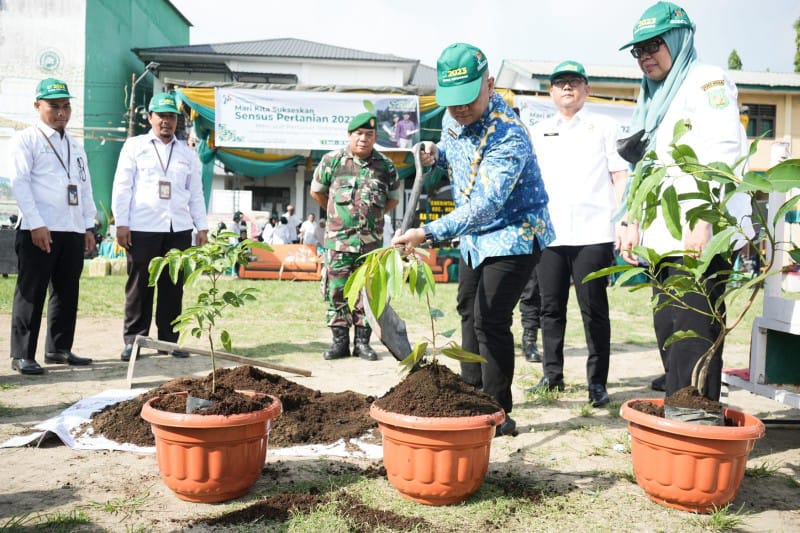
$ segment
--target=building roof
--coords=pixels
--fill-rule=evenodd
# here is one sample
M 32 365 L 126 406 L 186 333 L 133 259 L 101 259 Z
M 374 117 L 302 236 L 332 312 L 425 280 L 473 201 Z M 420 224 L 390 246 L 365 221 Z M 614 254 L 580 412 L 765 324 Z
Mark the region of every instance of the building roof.
M 199 55 L 251 56 L 335 60 L 369 61 L 407 63 L 417 63 L 415 59 L 404 58 L 389 54 L 382 54 L 347 48 L 294 38 L 279 38 L 263 40 L 178 46 L 170 46 L 146 48 L 135 48 L 134 52 L 138 55 L 166 54 Z
M 728 74 L 738 87 L 753 90 L 800 92 L 800 73 L 755 72 L 734 70 L 729 70 Z M 586 73 L 592 83 L 616 83 L 625 85 L 640 84 L 642 79 L 642 73 L 638 66 L 616 66 L 590 65 L 586 64 Z M 548 80 L 551 73 L 558 63 L 553 61 L 504 60 L 498 78 L 498 83 L 506 83 L 509 79 L 509 73 L 532 79 Z M 506 88 L 506 84 L 500 86 Z

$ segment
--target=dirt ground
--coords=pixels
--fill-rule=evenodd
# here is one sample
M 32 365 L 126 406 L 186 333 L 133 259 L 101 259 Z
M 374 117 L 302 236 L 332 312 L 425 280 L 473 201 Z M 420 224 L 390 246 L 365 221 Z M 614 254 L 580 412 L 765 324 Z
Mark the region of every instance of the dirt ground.
M 649 531 L 686 529 L 685 515 L 650 503 L 635 484 L 612 483 L 607 473 L 630 471 L 630 456 L 616 451 L 615 443 L 624 442 L 626 422 L 605 409 L 596 409 L 592 417 L 582 416 L 578 409 L 586 402 L 585 375 L 585 347 L 568 345 L 566 355 L 567 392 L 554 404 L 538 405 L 523 391 L 537 382 L 541 368 L 518 357 L 514 391 L 518 437 L 499 437 L 493 442 L 489 476 L 522 475 L 584 491 L 606 491 L 591 510 L 595 516 L 607 516 L 606 528 Z M 155 456 L 128 452 L 72 451 L 55 438 L 38 447 L 0 449 L 0 527 L 13 517 L 39 513 L 68 512 L 78 507 L 90 516 L 94 525 L 104 531 L 123 531 L 132 528 L 157 531 L 183 530 L 186 521 L 220 512 L 220 506 L 184 502 L 175 497 L 160 481 Z M 0 442 L 29 431 L 30 427 L 84 398 L 109 389 L 125 389 L 128 365 L 119 360 L 119 319 L 79 319 L 74 352 L 94 358 L 94 364 L 83 368 L 49 365 L 45 376 L 21 376 L 11 371 L 9 361 L 0 360 Z M 744 531 L 800 531 L 800 433 L 797 426 L 769 424 L 766 437 L 757 443 L 747 466 L 763 466 L 775 474 L 764 478 L 746 477 L 733 506 L 743 506 L 746 513 Z M 311 378 L 279 373 L 300 385 L 325 392 L 353 391 L 378 398 L 400 380 L 396 363 L 377 342 L 372 342 L 381 357 L 376 363 L 353 358 L 331 361 L 301 353 L 287 354 L 274 362 L 311 370 Z M 647 386 L 659 372 L 660 362 L 654 349 L 630 345 L 614 345 L 608 388 L 614 403 L 633 398 L 660 397 Z M 304 478 L 310 470 L 327 471 L 333 468 L 374 468 L 381 463 L 363 459 L 333 459 L 322 456 L 273 459 L 268 453 L 266 469 L 252 493 L 276 481 L 287 482 Z M 200 376 L 209 373 L 209 358 L 196 355 L 186 359 L 152 355 L 138 360 L 133 377 L 134 387 L 154 387 L 180 376 Z M 731 390 L 722 401 L 736 408 L 769 420 L 800 419 L 800 412 L 742 390 Z M 8 355 L 9 312 L 0 313 L 0 355 Z M 726 365 L 742 367 L 747 365 L 746 349 L 728 350 Z M 112 502 L 128 501 L 143 497 L 146 501 L 132 512 L 113 511 Z M 570 517 L 570 525 L 562 524 L 564 529 L 582 530 L 580 517 Z M 319 342 L 327 342 L 327 332 L 321 329 Z M 631 508 L 622 511 L 618 502 L 628 502 Z

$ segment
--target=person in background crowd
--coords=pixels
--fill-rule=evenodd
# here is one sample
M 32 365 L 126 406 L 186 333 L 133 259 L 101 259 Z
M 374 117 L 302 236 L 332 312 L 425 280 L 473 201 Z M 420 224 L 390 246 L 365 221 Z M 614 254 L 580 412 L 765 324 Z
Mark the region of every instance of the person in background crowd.
M 197 229 L 196 244 L 201 246 L 208 241 L 208 225 L 202 186 L 200 161 L 195 151 L 175 137 L 178 111 L 173 94 L 157 92 L 148 105 L 150 132 L 126 140 L 119 157 L 112 192 L 112 207 L 116 223 L 116 239 L 127 252 L 127 272 L 125 314 L 123 331 L 124 347 L 120 355 L 122 361 L 129 361 L 136 335 L 148 336 L 152 318 L 155 288 L 149 286 L 149 263 L 155 256 L 164 256 L 171 248 L 186 249 L 192 244 L 192 229 Z M 172 323 L 182 310 L 183 282 L 182 278 L 174 285 L 165 269 L 157 282 L 156 321 L 159 340 L 174 342 L 178 341 L 178 333 L 174 331 Z M 171 353 L 176 357 L 188 357 L 188 352 L 176 350 Z
M 269 220 L 265 225 L 262 231 L 261 236 L 261 240 L 266 243 L 271 244 L 273 243 L 273 239 L 275 228 L 277 227 L 278 221 L 277 217 L 271 216 Z
M 354 310 L 350 310 L 344 294 L 344 287 L 348 277 L 363 261 L 361 256 L 382 246 L 384 216 L 398 204 L 400 195 L 398 174 L 391 160 L 375 149 L 377 116 L 368 112 L 356 116 L 348 124 L 348 146 L 325 154 L 315 170 L 311 186 L 311 195 L 327 212 L 328 223 L 325 237 L 328 302 L 327 322 L 332 332 L 332 344 L 323 355 L 324 359 L 330 360 L 349 356 L 349 327 L 355 324 L 355 337 L 352 355 L 371 361 L 377 360 L 377 355 L 370 345 L 371 329 L 365 318 L 363 297 L 359 298 Z
M 59 79 L 47 78 L 38 83 L 34 106 L 40 118 L 36 124 L 17 133 L 12 137 L 9 151 L 12 161 L 11 185 L 20 213 L 15 240 L 18 269 L 12 307 L 10 344 L 11 368 L 21 374 L 32 375 L 44 374 L 44 369 L 35 360 L 45 298 L 49 287 L 47 327 L 44 361 L 49 364 L 90 365 L 92 360 L 72 353 L 77 316 L 80 277 L 83 267 L 84 254 L 95 249 L 94 220 L 96 213 L 86 154 L 82 146 L 65 130 L 72 113 L 68 85 Z
M 316 238 L 317 225 L 315 219 L 315 215 L 311 212 L 305 221 L 301 224 L 300 231 L 300 243 L 304 244 L 315 245 L 321 244 Z
M 292 244 L 291 229 L 285 216 L 280 217 L 278 225 L 274 229 L 272 235 L 271 244 Z
M 588 352 L 586 367 L 589 400 L 595 408 L 610 403 L 607 387 L 610 358 L 610 323 L 606 278 L 585 282 L 583 278 L 593 272 L 612 265 L 614 261 L 614 245 L 620 241 L 619 234 L 625 227 L 615 225 L 612 218 L 620 203 L 627 179 L 627 164 L 616 151 L 619 126 L 614 120 L 587 110 L 584 105 L 592 90 L 583 65 L 575 61 L 568 60 L 557 65 L 550 77 L 550 93 L 557 110 L 556 114 L 535 124 L 530 131 L 549 198 L 548 206 L 557 237 L 542 253 L 535 275 L 538 279 L 541 298 L 541 322 L 543 337 L 543 377 L 534 390 L 564 390 L 564 342 L 570 285 L 572 279 L 583 320 Z
M 514 340 L 511 330 L 513 309 L 543 250 L 554 238 L 547 207 L 548 198 L 527 130 L 501 96 L 494 91 L 494 79 L 489 75 L 487 58 L 476 46 L 457 42 L 445 49 L 437 63 L 438 84 L 436 94 L 438 105 L 448 108 L 443 120 L 441 141 L 437 144 L 426 142 L 421 158 L 425 166 L 436 165 L 448 170 L 456 209 L 420 228 L 412 228 L 393 239 L 393 244 L 414 248 L 427 241 L 430 245 L 460 236 L 459 283 L 456 308 L 461 316 L 462 345 L 465 350 L 480 354 L 487 363 L 461 363 L 462 379 L 495 398 L 506 413 L 505 419 L 496 429 L 496 436 L 516 434 L 516 423 L 510 416 L 513 406 L 511 389 L 514 371 Z
M 739 117 L 737 87 L 723 69 L 699 62 L 694 44 L 695 27 L 685 10 L 673 3 L 658 2 L 647 9 L 634 26 L 632 39 L 620 49 L 629 48 L 644 75 L 631 126 L 634 135 L 620 141 L 619 153 L 633 165 L 648 151 L 655 150 L 661 163 L 672 163 L 670 146 L 676 121 L 688 120 L 692 126 L 680 142 L 692 146 L 700 163 L 723 162 L 731 165 L 747 153 L 747 139 Z M 654 328 L 666 376 L 663 383 L 654 382 L 654 387 L 664 386 L 668 396 L 691 384 L 692 370 L 698 360 L 720 333 L 722 324 L 709 319 L 706 310 L 719 304 L 724 313 L 724 302 L 719 301 L 724 290 L 725 272 L 732 267 L 718 254 L 712 260 L 703 278 L 711 293 L 710 300 L 695 293 L 687 293 L 680 304 L 669 304 L 654 311 Z M 638 221 L 628 220 L 627 231 L 621 246 L 623 260 L 635 265 L 639 259 L 630 251 L 639 242 L 661 254 L 677 250 L 688 250 L 699 256 L 711 239 L 711 225 L 701 220 L 693 228 L 684 225 L 682 239 L 673 238 L 659 209 L 657 219 L 640 235 Z M 706 385 L 706 397 L 717 401 L 720 395 L 723 345 L 719 345 L 710 365 Z M 694 179 L 671 167 L 664 179 L 671 181 L 679 194 L 689 193 L 696 188 Z M 739 220 L 746 220 L 750 212 L 750 204 L 735 195 L 727 205 L 729 212 Z M 684 338 L 665 347 L 665 342 L 674 332 L 693 330 L 700 337 Z M 685 260 L 683 254 L 663 258 L 666 264 L 680 264 Z M 661 270 L 664 279 L 678 272 L 674 267 L 667 267 Z M 692 208 L 692 200 L 683 200 L 680 205 L 682 211 Z M 665 304 L 667 296 L 654 289 L 654 297 Z
M 287 211 L 283 215 L 287 222 L 286 223 L 289 227 L 289 233 L 290 239 L 288 243 L 294 243 L 299 242 L 298 235 L 298 229 L 301 224 L 302 220 L 295 213 L 295 209 L 293 205 L 287 205 Z

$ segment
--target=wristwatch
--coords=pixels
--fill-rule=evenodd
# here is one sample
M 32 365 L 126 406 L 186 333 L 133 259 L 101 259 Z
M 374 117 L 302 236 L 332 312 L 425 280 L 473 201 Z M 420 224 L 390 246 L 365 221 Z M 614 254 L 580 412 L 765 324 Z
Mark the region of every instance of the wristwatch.
M 435 241 L 434 236 L 432 232 L 428 226 L 423 226 L 424 233 L 425 239 L 425 244 L 429 247 L 433 247 Z

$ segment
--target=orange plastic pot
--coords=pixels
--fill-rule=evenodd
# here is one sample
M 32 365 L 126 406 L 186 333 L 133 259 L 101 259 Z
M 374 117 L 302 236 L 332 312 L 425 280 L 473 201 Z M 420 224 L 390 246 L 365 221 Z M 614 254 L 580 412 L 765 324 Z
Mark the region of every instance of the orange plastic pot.
M 724 417 L 734 422 L 734 426 L 711 426 L 666 419 L 641 412 L 631 408 L 631 402 L 644 401 L 663 406 L 664 399 L 649 399 L 644 400 L 630 400 L 621 406 L 621 416 L 630 422 L 628 429 L 631 436 L 631 452 L 636 481 L 651 500 L 662 505 L 682 510 L 703 513 L 711 512 L 724 506 L 733 500 L 743 479 L 748 455 L 753 448 L 756 440 L 764 436 L 765 432 L 763 423 L 755 417 L 729 408 L 724 409 Z
M 143 406 L 141 414 L 143 419 L 150 423 L 155 438 L 157 461 L 163 482 L 180 498 L 187 501 L 209 503 L 227 501 L 245 494 L 257 480 L 265 463 L 269 433 L 272 421 L 282 413 L 282 404 L 278 398 L 270 395 L 273 401 L 269 407 L 255 412 L 227 416 L 172 413 L 156 409 L 151 405 L 155 398 L 150 400 Z M 267 396 L 261 393 L 249 393 L 261 396 Z M 175 394 L 187 395 L 186 391 Z
M 446 505 L 463 501 L 476 491 L 483 482 L 488 468 L 491 444 L 495 434 L 495 426 L 503 421 L 505 415 L 502 410 L 493 414 L 467 417 L 419 417 L 387 412 L 373 403 L 369 414 L 378 421 L 383 438 L 384 462 L 388 480 L 405 498 L 428 505 Z

